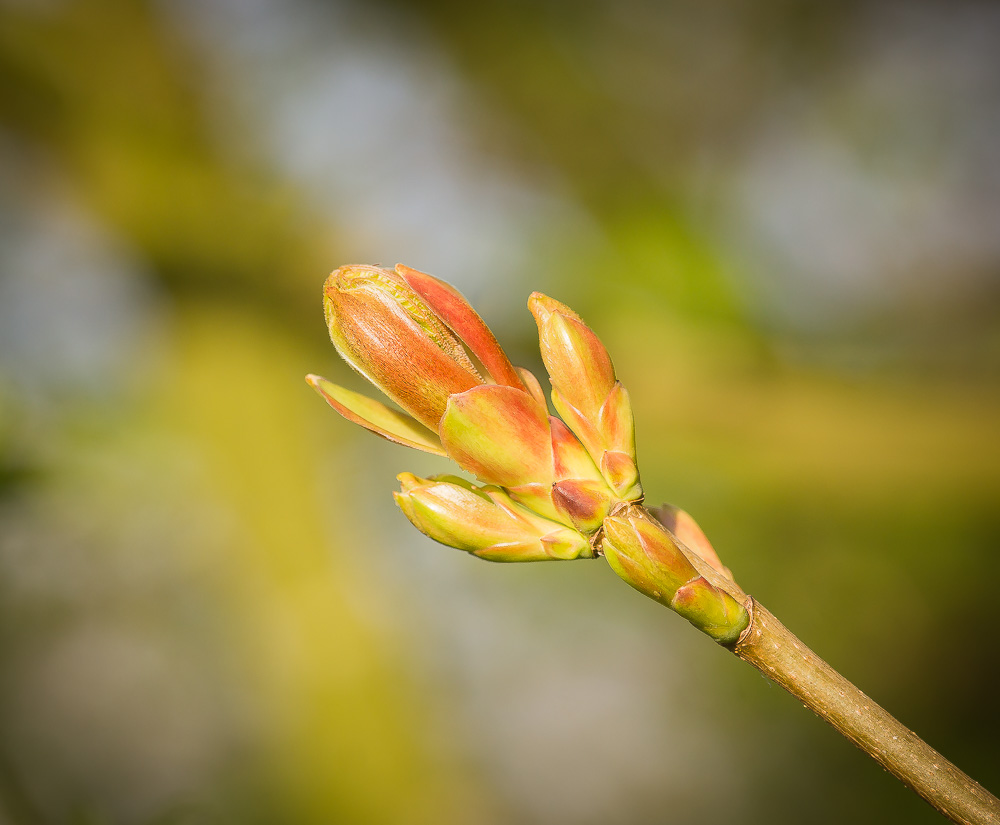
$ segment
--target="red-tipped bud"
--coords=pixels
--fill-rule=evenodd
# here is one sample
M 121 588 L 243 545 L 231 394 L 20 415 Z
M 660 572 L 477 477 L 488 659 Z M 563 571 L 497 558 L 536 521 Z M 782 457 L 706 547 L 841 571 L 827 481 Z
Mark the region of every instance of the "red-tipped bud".
M 567 402 L 589 418 L 595 418 L 616 381 L 614 369 L 607 351 L 597 337 L 572 310 L 555 300 L 539 293 L 533 293 L 529 300 L 529 307 L 538 324 L 541 354 L 553 386 Z
M 558 413 L 587 449 L 617 497 L 625 501 L 637 501 L 643 497 L 635 458 L 634 425 L 628 393 L 617 379 L 608 353 L 598 338 L 571 309 L 541 293 L 533 293 L 528 303 L 538 325 L 541 353 L 553 387 L 552 400 Z
M 330 335 L 336 349 L 350 365 L 420 422 L 436 431 L 449 397 L 484 383 L 459 340 L 410 285 L 398 274 L 370 266 L 344 266 L 330 274 L 324 288 L 324 307 Z

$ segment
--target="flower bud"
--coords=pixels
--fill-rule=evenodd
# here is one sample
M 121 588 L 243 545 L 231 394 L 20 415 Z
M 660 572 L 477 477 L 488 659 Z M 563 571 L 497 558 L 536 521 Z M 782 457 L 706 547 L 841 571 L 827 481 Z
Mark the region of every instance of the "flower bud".
M 459 341 L 447 326 L 398 274 L 370 266 L 344 266 L 330 274 L 324 288 L 324 308 L 330 335 L 336 349 L 349 364 L 417 420 L 436 431 L 450 395 L 463 392 L 484 382 Z
M 446 433 L 455 459 L 465 468 L 490 483 L 510 483 L 511 477 L 550 485 L 552 460 L 544 402 L 533 375 L 531 388 L 513 366 L 482 319 L 455 289 L 431 276 L 399 264 L 394 272 L 371 266 L 343 266 L 329 275 L 324 288 L 324 307 L 329 332 L 336 349 L 347 362 L 411 415 L 407 415 L 312 374 L 306 379 L 329 404 L 348 419 L 391 441 L 440 455 L 448 454 L 441 442 L 442 420 L 451 409 Z M 479 373 L 465 347 L 486 370 L 490 383 Z
M 551 333 L 542 343 L 560 334 L 590 349 L 592 358 L 579 361 L 577 375 L 563 369 L 562 387 L 568 398 L 592 412 L 593 423 L 567 401 L 567 423 L 549 416 L 543 390 L 530 372 L 515 369 L 482 319 L 455 289 L 427 274 L 399 264 L 393 272 L 370 266 L 343 266 L 328 276 L 324 290 L 325 314 L 332 341 L 344 359 L 407 412 L 403 413 L 314 375 L 306 379 L 342 416 L 391 441 L 451 458 L 483 482 L 505 488 L 510 499 L 539 516 L 570 528 L 572 533 L 595 535 L 624 490 L 633 500 L 640 495 L 634 461 L 626 452 L 632 429 L 627 396 L 616 381 L 607 355 L 595 337 L 567 308 L 539 295 L 532 299 L 548 316 Z M 552 391 L 558 407 L 562 397 Z M 580 384 L 591 395 L 579 394 Z M 592 443 L 580 441 L 584 432 Z
M 602 471 L 603 476 L 620 500 L 632 501 L 641 500 L 642 494 L 635 458 L 634 425 L 628 393 L 617 379 L 608 353 L 598 338 L 571 309 L 541 293 L 533 293 L 528 303 L 538 325 L 541 354 L 552 384 L 552 401 L 558 413 L 587 449 Z
M 538 292 L 530 296 L 528 305 L 538 324 L 541 354 L 553 386 L 565 401 L 590 420 L 594 420 L 616 381 L 614 369 L 608 353 L 598 338 L 568 306 Z
M 425 480 L 404 472 L 398 476 L 402 490 L 393 495 L 407 518 L 424 534 L 441 543 L 464 550 L 487 560 L 505 562 L 584 558 L 594 557 L 593 549 L 585 537 L 573 529 L 546 519 L 518 505 L 497 487 L 477 487 L 462 479 L 452 476 L 441 476 Z

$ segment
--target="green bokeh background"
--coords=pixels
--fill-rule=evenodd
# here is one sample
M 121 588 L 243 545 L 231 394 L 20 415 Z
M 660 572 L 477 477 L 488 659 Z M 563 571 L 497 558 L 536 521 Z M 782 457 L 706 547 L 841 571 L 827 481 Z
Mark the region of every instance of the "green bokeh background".
M 378 441 L 336 417 L 301 381 L 308 371 L 359 387 L 327 342 L 318 295 L 325 273 L 344 262 L 407 263 L 455 282 L 483 312 L 516 362 L 541 370 L 525 298 L 535 288 L 571 304 L 604 339 L 634 400 L 642 477 L 652 504 L 666 499 L 694 513 L 742 584 L 844 674 L 989 788 L 1000 789 L 1000 651 L 995 636 L 1000 539 L 1000 13 L 993 3 L 618 3 L 209 0 L 0 1 L 0 824 L 207 823 L 936 823 L 937 814 L 775 687 L 616 579 L 602 562 L 493 566 L 423 540 L 391 503 L 395 472 L 438 473 L 445 463 Z

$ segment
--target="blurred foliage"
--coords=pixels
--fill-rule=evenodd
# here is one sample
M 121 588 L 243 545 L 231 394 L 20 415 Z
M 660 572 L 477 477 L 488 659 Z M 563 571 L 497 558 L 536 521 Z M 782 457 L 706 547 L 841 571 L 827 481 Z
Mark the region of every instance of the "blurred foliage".
M 121 2 L 69 3 L 47 12 L 19 14 L 7 9 L 0 62 L 6 126 L 25 138 L 31 150 L 45 153 L 88 207 L 140 248 L 164 283 L 175 290 L 213 294 L 226 300 L 270 301 L 273 309 L 306 314 L 315 297 L 315 279 L 308 274 L 324 268 L 331 254 L 330 228 L 298 206 L 295 193 L 258 167 L 241 164 L 230 148 L 217 140 L 198 83 L 201 62 L 145 3 Z
M 826 141 L 867 139 L 858 192 L 917 161 L 898 198 L 920 205 L 958 179 L 957 205 L 987 214 L 1000 201 L 987 163 L 974 175 L 952 157 L 986 157 L 997 140 L 994 41 L 961 39 L 996 20 L 984 6 L 960 4 L 956 59 L 934 64 L 986 120 L 937 117 L 951 103 L 935 84 L 908 80 L 904 33 L 951 32 L 927 5 L 756 3 L 547 3 L 224 3 L 4 0 L 0 15 L 0 823 L 677 822 L 936 821 L 936 815 L 783 695 L 617 583 L 601 563 L 512 569 L 488 566 L 429 545 L 409 533 L 387 499 L 394 471 L 437 472 L 442 467 L 351 431 L 300 380 L 314 369 L 344 380 L 321 323 L 318 293 L 325 272 L 370 248 L 401 249 L 392 221 L 416 228 L 402 250 L 419 254 L 421 234 L 469 256 L 469 273 L 440 272 L 432 259 L 406 262 L 464 282 L 522 360 L 536 359 L 521 287 L 551 292 L 580 311 L 606 342 L 633 397 L 645 489 L 693 512 L 742 583 L 836 667 L 989 788 L 1000 785 L 997 647 L 992 638 L 1000 529 L 998 272 L 1000 253 L 977 223 L 917 265 L 869 256 L 902 272 L 884 283 L 873 269 L 860 286 L 800 270 L 796 239 L 823 273 L 823 249 L 865 245 L 832 223 L 768 235 L 768 188 L 753 183 L 760 143 L 804 99 L 820 113 L 806 120 Z M 268 155 L 280 102 L 347 42 L 371 63 L 336 64 L 332 82 L 356 72 L 360 98 L 308 100 L 335 170 L 359 165 L 342 136 L 389 135 L 393 163 L 419 168 L 428 125 L 399 117 L 401 99 L 434 121 L 447 112 L 464 143 L 439 149 L 459 167 L 455 211 L 439 191 L 385 190 L 365 236 L 354 214 L 365 193 L 340 180 L 288 174 L 307 149 L 291 143 Z M 914 147 L 878 140 L 905 132 L 864 96 L 886 76 L 891 101 L 924 89 Z M 516 228 L 478 247 L 453 220 L 477 212 Z M 471 197 L 482 177 L 528 194 L 512 208 Z M 517 245 L 527 271 L 491 270 L 475 250 Z M 923 232 L 900 212 L 885 230 L 919 245 Z M 813 208 L 807 188 L 780 221 Z M 854 310 L 822 315 L 849 288 Z M 381 181 L 379 165 L 361 166 L 360 180 Z M 332 210 L 309 185 L 331 190 Z M 775 182 L 780 197 L 801 175 Z

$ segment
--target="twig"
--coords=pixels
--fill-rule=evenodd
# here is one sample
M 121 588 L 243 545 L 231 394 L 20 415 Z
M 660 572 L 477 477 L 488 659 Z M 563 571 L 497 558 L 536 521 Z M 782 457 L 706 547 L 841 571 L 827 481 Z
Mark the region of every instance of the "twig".
M 736 656 L 750 664 L 802 702 L 952 821 L 966 825 L 1000 825 L 1000 800 L 942 756 L 831 667 L 782 625 L 772 614 L 751 598 L 747 604 L 752 622 L 732 649 Z

